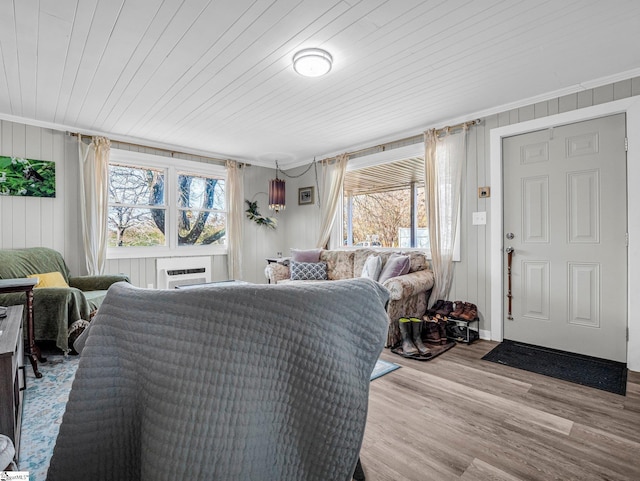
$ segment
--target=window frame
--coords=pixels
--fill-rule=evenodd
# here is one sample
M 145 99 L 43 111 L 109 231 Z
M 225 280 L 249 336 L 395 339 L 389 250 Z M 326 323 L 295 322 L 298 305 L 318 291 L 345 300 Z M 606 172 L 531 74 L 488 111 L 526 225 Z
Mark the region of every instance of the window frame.
M 184 246 L 178 245 L 178 212 L 180 208 L 178 204 L 177 181 L 179 174 L 199 176 L 216 177 L 224 180 L 226 193 L 227 181 L 226 167 L 222 165 L 178 159 L 151 154 L 117 149 L 111 149 L 109 163 L 125 165 L 132 167 L 159 169 L 165 171 L 165 246 L 107 247 L 107 259 L 120 259 L 166 257 L 181 257 L 209 255 L 227 255 L 228 236 L 224 244 L 219 244 Z M 228 218 L 228 207 L 225 198 L 225 209 L 215 211 L 224 213 L 226 226 Z

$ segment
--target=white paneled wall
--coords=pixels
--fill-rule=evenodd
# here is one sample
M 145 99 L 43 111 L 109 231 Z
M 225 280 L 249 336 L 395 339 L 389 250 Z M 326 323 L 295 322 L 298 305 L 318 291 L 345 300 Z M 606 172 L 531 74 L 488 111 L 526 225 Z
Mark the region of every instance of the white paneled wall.
M 490 233 L 489 198 L 478 198 L 477 188 L 483 186 L 490 186 L 490 160 L 489 141 L 491 129 L 630 97 L 640 94 L 640 77 L 627 80 L 587 90 L 486 117 L 480 125 L 471 128 L 469 132 L 467 165 L 464 173 L 461 212 L 461 261 L 455 263 L 455 275 L 449 300 L 465 300 L 478 305 L 481 320 L 480 329 L 486 333 L 490 328 L 491 307 L 490 248 Z M 287 179 L 287 208 L 285 212 L 286 236 L 282 244 L 286 253 L 291 248 L 306 248 L 315 246 L 320 219 L 317 207 L 297 205 L 297 188 L 316 184 L 313 170 L 299 179 Z M 472 212 L 487 212 L 487 225 L 472 225 Z M 305 168 L 297 168 L 287 173 L 296 175 Z
M 468 142 L 468 158 L 463 191 L 461 217 L 461 262 L 456 263 L 453 287 L 449 299 L 454 300 L 465 300 L 478 304 L 481 330 L 488 331 L 490 327 L 491 310 L 490 269 L 491 252 L 490 247 L 490 236 L 489 199 L 478 199 L 477 188 L 483 186 L 490 186 L 490 158 L 489 141 L 491 129 L 604 103 L 640 95 L 640 77 L 631 79 L 587 90 L 486 117 L 480 126 L 471 127 Z M 472 212 L 487 211 L 487 225 L 472 225 Z
M 62 254 L 73 275 L 82 275 L 86 273 L 80 225 L 77 137 L 67 136 L 64 132 L 0 120 L 0 156 L 17 156 L 40 160 L 54 161 L 56 165 L 56 198 L 0 196 L 0 248 L 9 249 L 40 246 L 53 248 Z M 105 273 L 124 273 L 130 276 L 133 284 L 140 287 L 155 286 L 155 258 L 138 258 L 134 259 L 114 259 L 107 261 Z M 212 256 L 212 280 L 227 280 L 226 256 Z M 188 160 L 207 161 L 197 156 L 186 156 Z M 141 149 L 157 155 L 163 153 L 154 149 Z M 119 148 L 127 148 L 121 145 L 113 145 Z
M 267 257 L 275 257 L 278 252 L 284 252 L 286 241 L 287 210 L 276 214 L 268 209 L 268 181 L 275 176 L 275 170 L 254 166 L 250 166 L 245 169 L 244 175 L 245 199 L 258 202 L 258 211 L 265 216 L 274 217 L 279 221 L 276 230 L 258 225 L 245 217 L 244 228 L 243 255 L 243 279 L 249 282 L 258 283 L 267 283 L 264 273 Z
M 285 255 L 289 255 L 290 248 L 302 249 L 315 248 L 319 237 L 320 221 L 320 212 L 317 202 L 319 194 L 317 190 L 314 170 L 312 167 L 307 173 L 298 178 L 287 179 L 287 203 L 286 232 Z M 298 188 L 314 186 L 314 204 L 298 206 Z M 287 171 L 291 175 L 298 175 L 306 170 L 307 166 Z M 320 166 L 318 166 L 318 175 L 321 175 Z
M 17 156 L 40 160 L 54 161 L 56 166 L 56 198 L 48 198 L 8 196 L 0 196 L 0 248 L 7 249 L 39 246 L 50 247 L 62 253 L 73 274 L 83 274 L 85 270 L 79 230 L 77 226 L 79 212 L 77 180 L 77 153 L 75 138 L 67 136 L 63 132 L 6 121 L 0 121 L 0 156 Z
M 56 198 L 0 197 L 0 248 L 19 248 L 29 246 L 47 246 L 62 252 L 72 272 L 79 275 L 85 272 L 79 224 L 77 151 L 75 138 L 67 136 L 62 132 L 0 120 L 0 155 L 14 155 L 56 162 Z M 635 78 L 485 117 L 481 125 L 470 129 L 468 144 L 468 160 L 465 173 L 461 217 L 461 261 L 456 264 L 456 272 L 450 299 L 474 302 L 478 305 L 481 317 L 481 330 L 488 331 L 491 311 L 489 234 L 491 219 L 487 218 L 487 225 L 473 226 L 471 220 L 472 213 L 478 211 L 489 212 L 489 199 L 478 199 L 477 187 L 490 185 L 489 152 L 490 129 L 624 98 L 640 94 L 640 78 Z M 286 178 L 287 209 L 276 216 L 280 224 L 276 230 L 267 229 L 245 219 L 243 249 L 244 281 L 266 283 L 263 272 L 267 257 L 275 256 L 278 251 L 287 256 L 290 249 L 315 247 L 320 223 L 319 210 L 316 205 L 297 206 L 298 187 L 315 186 L 315 176 L 312 168 L 307 174 L 295 179 Z M 128 274 L 136 286 L 145 287 L 155 283 L 155 258 L 109 260 L 106 272 Z M 251 166 L 245 169 L 245 199 L 258 200 L 260 212 L 265 215 L 276 215 L 268 210 L 268 180 L 276 175 L 273 169 Z M 212 280 L 227 279 L 226 256 L 212 256 Z M 300 167 L 286 172 L 293 176 L 301 173 L 306 167 Z M 163 152 L 152 149 L 140 149 L 157 155 Z M 207 160 L 188 155 L 188 160 Z
M 105 271 L 112 274 L 121 273 L 127 274 L 130 278 L 132 284 L 136 286 L 145 288 L 149 287 L 156 288 L 156 257 L 150 258 L 140 258 L 112 259 L 108 260 Z M 216 255 L 211 257 L 211 281 L 228 280 L 227 267 L 227 259 L 226 255 Z
M 107 261 L 105 268 L 105 272 L 112 274 L 122 273 L 128 275 L 133 285 L 146 288 L 150 286 L 155 287 L 156 279 L 156 269 L 155 271 L 156 258 L 135 258 L 131 259 L 111 259 Z

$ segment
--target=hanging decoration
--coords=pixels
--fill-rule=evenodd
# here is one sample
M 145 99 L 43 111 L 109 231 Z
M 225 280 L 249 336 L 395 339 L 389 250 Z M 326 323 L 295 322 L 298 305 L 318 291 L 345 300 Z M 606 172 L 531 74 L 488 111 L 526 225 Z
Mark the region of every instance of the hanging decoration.
M 276 159 L 276 178 L 271 180 L 269 184 L 269 191 L 268 195 L 269 201 L 269 208 L 277 213 L 281 210 L 285 210 L 286 206 L 285 183 L 284 179 L 279 179 L 278 176 L 279 167 Z
M 270 217 L 266 217 L 259 213 L 258 208 L 258 201 L 253 201 L 245 200 L 248 206 L 246 213 L 247 218 L 255 222 L 256 224 L 265 226 L 272 229 L 275 229 L 277 225 L 277 219 Z
M 304 171 L 297 175 L 290 175 L 279 168 L 278 162 L 276 159 L 276 178 L 269 181 L 269 190 L 268 194 L 269 202 L 269 208 L 277 213 L 286 208 L 285 201 L 285 180 L 278 177 L 278 172 L 284 176 L 295 179 L 303 176 L 313 167 L 315 171 L 316 188 L 319 193 L 317 166 L 315 156 L 313 160 Z M 313 191 L 312 187 L 307 187 L 299 190 L 299 195 L 301 190 L 311 195 L 308 197 L 304 197 L 305 201 L 303 202 L 299 202 L 299 204 L 313 204 Z M 320 207 L 319 195 L 317 203 Z M 307 202 L 309 198 L 311 201 Z

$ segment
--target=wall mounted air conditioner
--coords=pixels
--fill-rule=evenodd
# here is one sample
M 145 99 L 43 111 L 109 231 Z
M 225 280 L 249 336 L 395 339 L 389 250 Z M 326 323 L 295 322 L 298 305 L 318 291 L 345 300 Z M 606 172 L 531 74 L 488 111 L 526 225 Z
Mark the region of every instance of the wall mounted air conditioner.
M 205 256 L 200 257 L 190 257 L 158 258 L 156 261 L 156 284 L 159 289 L 173 289 L 180 286 L 206 283 L 211 282 L 211 257 Z

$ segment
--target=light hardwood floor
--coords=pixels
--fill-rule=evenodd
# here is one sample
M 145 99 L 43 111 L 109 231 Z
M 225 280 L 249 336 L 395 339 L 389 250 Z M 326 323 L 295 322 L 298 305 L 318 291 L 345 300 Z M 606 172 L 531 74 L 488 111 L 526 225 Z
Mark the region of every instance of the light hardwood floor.
M 368 481 L 429 481 L 462 480 L 466 481 L 571 480 L 640 480 L 640 373 L 629 372 L 627 396 L 621 396 L 481 360 L 497 343 L 487 341 L 479 341 L 469 346 L 461 344 L 431 361 L 423 362 L 408 360 L 384 350 L 382 358 L 404 366 L 372 382 L 367 423 L 361 457 Z

